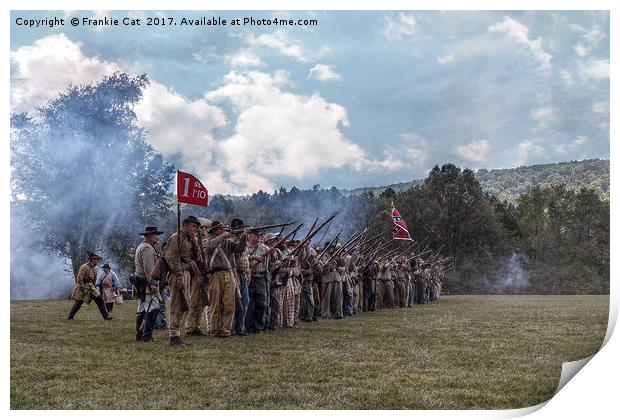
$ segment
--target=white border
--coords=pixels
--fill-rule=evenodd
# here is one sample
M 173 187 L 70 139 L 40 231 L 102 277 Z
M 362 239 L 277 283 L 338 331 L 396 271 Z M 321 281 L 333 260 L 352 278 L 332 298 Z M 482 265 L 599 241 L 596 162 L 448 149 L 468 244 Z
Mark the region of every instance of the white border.
M 613 86 L 617 72 L 614 65 L 617 46 L 617 6 L 610 1 L 595 0 L 572 2 L 531 0 L 513 1 L 426 1 L 385 0 L 370 4 L 355 2 L 351 0 L 336 2 L 332 0 L 301 0 L 293 1 L 273 0 L 262 2 L 234 0 L 203 3 L 194 1 L 178 0 L 173 3 L 157 0 L 149 1 L 109 0 L 105 2 L 80 2 L 76 0 L 52 1 L 45 2 L 30 0 L 17 1 L 9 0 L 1 11 L 4 23 L 5 45 L 9 46 L 10 24 L 10 10 L 99 10 L 182 10 L 357 10 L 361 4 L 363 10 L 600 10 L 611 10 L 610 50 L 612 66 L 610 107 L 611 121 L 610 134 L 613 139 L 616 96 Z M 236 411 L 202 413 L 193 411 L 168 413 L 164 411 L 148 412 L 150 418 L 167 418 L 174 416 L 226 418 L 239 415 L 250 417 L 267 416 L 274 418 L 288 418 L 292 416 L 306 418 L 318 416 L 342 420 L 342 416 L 359 418 L 386 416 L 392 418 L 403 418 L 411 416 L 427 418 L 502 418 L 519 416 L 531 413 L 531 418 L 560 418 L 564 419 L 607 418 L 615 417 L 618 412 L 618 396 L 614 386 L 619 378 L 618 357 L 620 346 L 616 335 L 611 335 L 617 318 L 619 296 L 617 281 L 611 281 L 610 319 L 605 346 L 579 373 L 576 379 L 570 381 L 547 404 L 519 410 L 490 411 L 374 412 L 367 411 L 275 412 Z M 3 305 L 3 354 L 6 364 L 2 366 L 5 380 L 1 390 L 7 413 L 16 418 L 29 418 L 37 413 L 24 411 L 9 412 L 9 354 L 10 344 L 9 327 L 10 305 Z M 2 229 L 8 239 L 10 230 L 9 215 L 9 146 L 6 140 L 5 153 L 0 154 L 2 161 L 2 178 L 6 201 L 2 207 Z M 58 411 L 45 412 L 44 416 L 59 417 L 74 417 L 87 415 L 93 419 L 132 417 L 147 413 L 123 412 L 93 412 Z M 10 299 L 9 266 L 9 243 L 7 239 L 0 244 L 1 263 L 6 299 Z M 616 197 L 617 177 L 615 167 L 616 143 L 611 142 L 611 196 Z M 611 247 L 612 255 L 616 256 L 618 232 L 614 217 L 618 212 L 612 201 Z M 2 72 L 7 87 L 10 79 L 10 66 L 5 63 Z M 2 106 L 5 116 L 9 115 L 9 88 Z M 9 122 L 6 116 L 2 123 L 8 141 Z M 614 279 L 617 272 L 612 261 L 610 278 Z

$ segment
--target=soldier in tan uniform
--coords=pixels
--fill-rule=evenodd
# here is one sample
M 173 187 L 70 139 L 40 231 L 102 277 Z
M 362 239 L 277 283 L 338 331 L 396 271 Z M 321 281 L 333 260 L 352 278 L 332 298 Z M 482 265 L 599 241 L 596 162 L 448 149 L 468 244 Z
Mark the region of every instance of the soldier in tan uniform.
M 135 270 L 134 275 L 142 283 L 146 285 L 145 290 L 139 291 L 140 299 L 136 313 L 136 340 L 146 342 L 153 341 L 152 334 L 155 321 L 159 313 L 160 309 L 159 282 L 153 279 L 151 275 L 155 267 L 156 261 L 159 256 L 154 246 L 158 241 L 159 235 L 164 233 L 153 226 L 147 226 L 144 232 L 138 234 L 144 236 L 144 240 L 140 243 L 136 249 L 134 259 Z
M 70 311 L 67 319 L 72 320 L 85 301 L 89 305 L 91 300 L 95 301 L 102 316 L 106 320 L 113 319 L 108 313 L 99 292 L 95 286 L 98 268 L 97 266 L 102 258 L 98 255 L 93 253 L 89 253 L 89 262 L 80 266 L 76 279 L 76 283 L 74 289 L 71 294 L 70 298 L 75 300 L 74 304 Z
M 233 239 L 231 233 L 226 231 L 224 225 L 218 221 L 213 221 L 211 227 L 208 231 L 210 237 L 205 246 L 208 259 L 208 264 L 210 276 L 208 290 L 211 320 L 210 318 L 211 336 L 226 338 L 230 336 L 235 308 L 235 294 L 237 290 L 233 271 L 234 267 L 234 254 L 242 254 L 246 248 L 247 232 L 240 234 L 239 240 Z
M 189 336 L 204 336 L 200 328 L 201 322 L 203 316 L 204 310 L 208 303 L 207 292 L 207 283 L 203 276 L 193 276 L 190 288 L 190 293 L 189 312 L 186 318 L 185 325 L 185 333 Z M 199 228 L 197 232 L 195 247 L 200 250 L 197 264 L 201 271 L 206 268 L 204 244 L 206 243 L 207 235 L 207 231 L 211 226 L 211 220 L 204 218 L 198 218 L 199 224 Z
M 199 220 L 192 215 L 183 220 L 180 235 L 176 232 L 172 234 L 168 240 L 164 253 L 164 257 L 170 269 L 168 276 L 168 281 L 171 294 L 170 307 L 170 323 L 169 327 L 170 345 L 175 347 L 186 345 L 180 338 L 181 328 L 189 310 L 192 277 L 201 276 L 200 272 L 196 273 L 197 269 L 196 263 L 200 252 L 197 248 L 196 234 L 199 224 Z

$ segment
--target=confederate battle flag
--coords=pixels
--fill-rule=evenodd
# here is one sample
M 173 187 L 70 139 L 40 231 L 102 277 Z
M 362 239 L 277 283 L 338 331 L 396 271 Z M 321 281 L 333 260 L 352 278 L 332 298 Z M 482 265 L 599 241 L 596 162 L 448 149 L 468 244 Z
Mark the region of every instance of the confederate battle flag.
M 401 217 L 399 211 L 392 205 L 392 213 L 393 235 L 393 239 L 412 240 L 409 233 L 406 223 Z

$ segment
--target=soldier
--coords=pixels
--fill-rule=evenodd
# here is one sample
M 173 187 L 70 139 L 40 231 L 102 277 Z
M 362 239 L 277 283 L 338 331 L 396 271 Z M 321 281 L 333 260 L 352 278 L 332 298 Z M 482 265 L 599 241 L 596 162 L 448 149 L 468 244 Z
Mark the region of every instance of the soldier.
M 170 345 L 174 347 L 188 345 L 180 339 L 181 328 L 189 311 L 189 307 L 192 276 L 198 276 L 202 274 L 197 270 L 196 262 L 200 251 L 197 247 L 196 232 L 200 224 L 197 218 L 192 215 L 183 220 L 180 232 L 173 233 L 167 241 L 164 256 L 165 260 L 170 268 L 168 275 L 168 283 L 171 291 L 170 310 L 170 323 L 169 327 Z
M 248 245 L 242 253 L 234 253 L 236 274 L 239 289 L 241 308 L 236 308 L 233 322 L 231 335 L 244 336 L 246 333 L 246 317 L 249 306 L 249 291 L 250 269 L 250 264 L 248 256 Z M 233 231 L 245 227 L 245 226 L 241 219 L 233 219 L 231 222 L 231 228 Z
M 315 318 L 314 313 L 314 300 L 313 296 L 314 274 L 314 270 L 311 264 L 314 262 L 317 255 L 315 250 L 307 245 L 305 247 L 305 254 L 307 257 L 302 260 L 301 266 L 302 288 L 302 296 L 300 308 L 300 319 L 304 322 L 312 322 L 313 318 Z
M 385 307 L 390 308 L 395 308 L 394 280 L 395 281 L 394 263 L 389 261 L 387 263 L 387 274 L 388 272 L 387 280 L 385 284 Z
M 246 247 L 247 235 L 245 231 L 241 234 L 238 240 L 231 237 L 231 233 L 226 231 L 224 225 L 218 221 L 213 221 L 208 233 L 210 236 L 205 248 L 209 259 L 208 264 L 211 275 L 208 290 L 211 317 L 210 321 L 211 327 L 211 335 L 215 337 L 226 338 L 230 337 L 235 305 L 236 282 L 234 277 L 234 254 L 242 254 Z
M 323 256 L 322 267 L 322 285 L 321 308 L 321 317 L 328 318 L 332 316 L 339 319 L 343 317 L 342 312 L 342 285 L 340 275 L 337 270 L 338 266 L 335 259 L 333 259 L 327 263 L 327 261 L 335 251 L 332 245 Z
M 137 280 L 137 284 L 142 284 L 147 285 L 146 290 L 139 290 L 140 300 L 136 312 L 136 341 L 148 342 L 153 340 L 152 334 L 153 328 L 160 310 L 159 285 L 157 281 L 151 277 L 156 264 L 156 261 L 159 256 L 155 247 L 159 237 L 163 232 L 158 230 L 156 226 L 147 226 L 144 231 L 138 234 L 143 236 L 143 240 L 136 249 L 134 257 L 134 262 L 135 268 L 134 275 Z
M 272 253 L 268 255 L 267 262 L 267 276 L 270 291 L 269 296 L 270 300 L 269 305 L 269 313 L 267 326 L 270 331 L 276 331 L 282 324 L 281 310 L 282 294 L 282 283 L 280 270 L 282 263 L 280 260 L 282 253 L 279 249 L 274 248 L 279 238 L 273 234 L 267 234 L 265 240 L 265 244 L 274 250 Z
M 314 252 L 315 256 L 311 262 L 311 268 L 313 272 L 312 276 L 313 280 L 312 286 L 314 306 L 313 312 L 312 321 L 318 322 L 318 316 L 320 315 L 321 309 L 320 287 L 321 285 L 321 271 L 318 266 L 316 257 L 322 250 L 320 246 L 316 247 Z
M 386 260 L 381 260 L 379 264 L 379 270 L 377 276 L 377 286 L 376 299 L 377 309 L 381 309 L 385 307 L 385 304 L 387 292 L 387 283 L 390 278 L 389 265 Z
M 294 277 L 299 276 L 301 273 L 297 266 L 295 257 L 285 254 L 282 267 L 279 274 L 283 284 L 282 295 L 281 314 L 282 312 L 282 323 L 285 328 L 293 327 L 295 323 L 295 288 Z
M 301 268 L 301 260 L 306 257 L 302 252 L 295 256 L 293 260 L 294 264 L 294 274 L 291 279 L 293 283 L 294 291 L 294 305 L 293 309 L 294 317 L 294 325 L 299 325 L 301 302 L 302 285 Z M 293 240 L 288 243 L 289 251 L 290 253 L 292 251 L 302 242 L 298 240 Z
M 248 259 L 250 275 L 249 292 L 249 300 L 248 313 L 246 319 L 246 327 L 249 332 L 256 333 L 262 333 L 269 326 L 266 325 L 267 317 L 267 300 L 268 296 L 267 292 L 268 282 L 268 255 L 271 251 L 269 247 L 260 241 L 260 231 L 254 229 L 249 231 L 247 249 L 246 255 Z
M 206 233 L 211 224 L 211 220 L 204 218 L 198 218 L 199 227 L 193 248 L 200 251 L 196 260 L 197 265 L 202 275 L 192 276 L 192 280 L 190 285 L 189 306 L 189 312 L 186 317 L 185 324 L 185 332 L 187 336 L 204 336 L 200 328 L 202 318 L 203 318 L 204 309 L 208 303 L 206 288 L 207 288 L 206 279 L 203 277 L 206 272 L 204 245 L 207 236 Z
M 76 283 L 70 297 L 75 300 L 74 304 L 70 311 L 67 319 L 72 320 L 85 301 L 89 305 L 91 300 L 94 300 L 102 316 L 106 320 L 111 320 L 112 318 L 108 313 L 99 292 L 94 285 L 96 279 L 98 268 L 97 266 L 102 258 L 98 254 L 88 252 L 89 262 L 80 266 L 76 279 Z
M 420 258 L 416 259 L 415 281 L 416 281 L 417 301 L 418 304 L 424 304 L 424 286 L 425 288 L 424 279 L 424 261 Z

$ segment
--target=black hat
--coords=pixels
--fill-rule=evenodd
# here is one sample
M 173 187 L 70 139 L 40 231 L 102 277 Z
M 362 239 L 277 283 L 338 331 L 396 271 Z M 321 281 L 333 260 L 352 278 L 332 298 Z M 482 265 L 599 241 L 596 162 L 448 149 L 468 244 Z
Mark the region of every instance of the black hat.
M 194 216 L 189 216 L 184 219 L 183 218 L 182 224 L 185 224 L 192 223 L 196 225 L 196 227 L 199 227 L 200 225 L 200 221 Z
M 102 257 L 95 253 L 90 251 L 88 252 L 87 252 L 89 259 L 102 259 Z
M 227 227 L 220 222 L 221 221 L 213 220 L 211 226 L 208 230 L 208 234 L 209 233 L 213 230 L 219 228 L 225 228 Z
M 145 226 L 144 232 L 138 233 L 140 235 L 155 234 L 160 235 L 164 233 L 163 231 L 159 231 L 156 226 L 147 226 L 146 228 Z
M 235 218 L 236 219 L 232 219 L 230 223 L 230 228 L 233 230 L 243 229 L 243 228 L 247 227 L 241 219 Z
M 258 228 L 254 228 L 249 230 L 250 233 L 258 235 L 262 235 L 266 234 L 266 231 L 262 229 Z
M 107 263 L 105 263 L 102 268 L 106 268 L 110 269 L 111 268 L 109 264 Z

